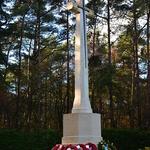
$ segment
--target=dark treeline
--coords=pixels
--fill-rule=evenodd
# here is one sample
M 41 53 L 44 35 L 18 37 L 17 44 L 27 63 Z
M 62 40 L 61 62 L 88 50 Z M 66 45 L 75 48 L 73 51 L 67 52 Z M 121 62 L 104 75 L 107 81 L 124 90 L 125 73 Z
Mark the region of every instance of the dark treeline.
M 72 105 L 74 98 L 74 39 L 75 19 L 73 15 L 65 9 L 65 1 L 57 0 L 0 0 L 0 128 L 7 128 L 29 129 L 44 128 L 50 128 L 62 130 L 62 117 L 63 113 L 71 112 Z M 89 76 L 90 98 L 93 111 L 101 113 L 102 117 L 102 126 L 106 128 L 108 127 L 121 128 L 141 128 L 148 129 L 150 126 L 150 45 L 150 23 L 150 0 L 89 0 L 86 6 L 94 11 L 96 17 L 87 19 L 87 28 L 89 56 Z

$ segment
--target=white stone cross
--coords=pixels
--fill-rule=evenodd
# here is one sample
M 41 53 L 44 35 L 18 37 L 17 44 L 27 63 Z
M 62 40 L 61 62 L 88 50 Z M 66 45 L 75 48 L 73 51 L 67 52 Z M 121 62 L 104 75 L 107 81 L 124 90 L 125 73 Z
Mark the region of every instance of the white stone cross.
M 62 144 L 78 144 L 93 143 L 97 144 L 102 140 L 101 133 L 101 119 L 100 114 L 98 114 L 92 113 L 92 111 L 89 99 L 88 75 L 88 54 L 87 45 L 86 24 L 86 12 L 87 8 L 84 7 L 84 0 L 77 0 L 75 1 L 69 2 L 68 6 L 69 10 L 71 10 L 75 13 L 76 17 L 76 23 L 75 44 L 75 97 L 73 106 L 72 111 L 72 113 L 68 114 L 64 114 L 63 119 L 63 133 Z
M 92 113 L 92 111 L 89 99 L 89 94 L 88 75 L 88 55 L 87 44 L 86 25 L 86 11 L 90 12 L 89 9 L 85 8 L 85 4 L 84 0 L 77 0 L 75 1 L 70 1 L 67 5 L 68 10 L 71 10 L 76 16 L 76 24 L 75 43 L 75 97 L 72 110 L 72 113 Z

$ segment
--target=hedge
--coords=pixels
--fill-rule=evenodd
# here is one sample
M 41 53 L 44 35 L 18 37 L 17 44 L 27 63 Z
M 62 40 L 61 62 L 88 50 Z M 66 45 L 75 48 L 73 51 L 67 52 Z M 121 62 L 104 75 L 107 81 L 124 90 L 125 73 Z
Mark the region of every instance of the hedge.
M 60 143 L 61 137 L 55 132 L 51 130 L 43 130 L 31 132 L 24 132 L 11 129 L 0 129 L 0 150 L 50 150 L 56 143 Z M 117 150 L 137 150 L 141 148 L 148 147 L 150 147 L 150 131 L 146 131 L 131 129 L 103 129 L 102 132 L 102 136 L 104 140 L 109 140 L 109 141 L 114 143 L 117 148 Z
M 103 139 L 107 141 L 108 140 L 114 143 L 118 150 L 134 150 L 143 149 L 145 147 L 150 147 L 150 131 L 144 131 L 137 129 L 103 129 L 102 131 L 102 135 Z
M 47 150 L 52 148 L 56 143 L 60 143 L 60 136 L 58 134 L 51 130 L 38 131 L 30 132 L 25 132 L 9 129 L 0 129 L 0 150 Z

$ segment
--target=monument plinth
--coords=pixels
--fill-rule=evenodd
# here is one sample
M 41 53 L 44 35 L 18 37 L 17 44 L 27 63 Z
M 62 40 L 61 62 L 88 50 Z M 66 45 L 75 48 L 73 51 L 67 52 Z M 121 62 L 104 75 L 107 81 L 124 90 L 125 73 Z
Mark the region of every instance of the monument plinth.
M 101 125 L 100 114 L 98 114 L 92 113 L 92 111 L 89 99 L 88 70 L 88 53 L 87 46 L 86 25 L 86 16 L 84 4 L 84 0 L 76 0 L 76 4 L 75 2 L 69 4 L 68 8 L 74 12 L 76 16 L 76 23 L 75 44 L 75 97 L 72 110 L 72 113 L 68 114 L 65 114 L 63 118 L 63 133 L 62 144 L 78 144 L 91 142 L 97 144 L 102 140 L 101 133 Z
M 81 143 L 85 144 L 89 142 L 97 144 L 102 140 L 101 133 L 100 115 L 99 114 L 89 113 L 73 113 L 71 114 L 65 114 L 63 120 L 63 133 L 62 144 L 81 144 Z

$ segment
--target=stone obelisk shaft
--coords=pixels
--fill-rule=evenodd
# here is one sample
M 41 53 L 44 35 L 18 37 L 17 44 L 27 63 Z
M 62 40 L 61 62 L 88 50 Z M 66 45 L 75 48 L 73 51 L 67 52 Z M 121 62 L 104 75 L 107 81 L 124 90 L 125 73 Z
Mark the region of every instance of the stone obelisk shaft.
M 76 24 L 75 43 L 75 97 L 73 106 L 72 113 L 92 113 L 92 111 L 89 99 L 88 74 L 88 54 L 87 45 L 86 26 L 86 17 L 84 9 L 80 9 L 80 12 L 76 14 Z M 83 8 L 84 8 L 84 0 L 77 0 L 77 4 Z

